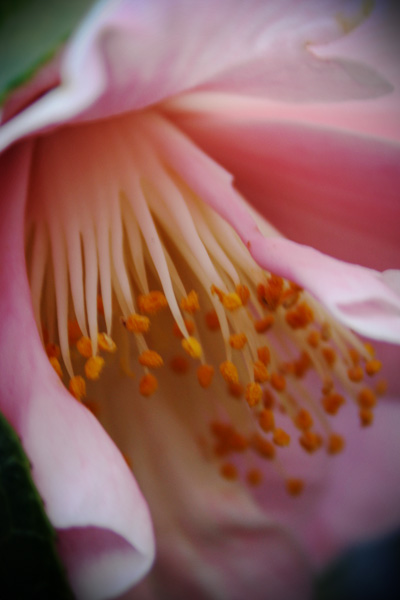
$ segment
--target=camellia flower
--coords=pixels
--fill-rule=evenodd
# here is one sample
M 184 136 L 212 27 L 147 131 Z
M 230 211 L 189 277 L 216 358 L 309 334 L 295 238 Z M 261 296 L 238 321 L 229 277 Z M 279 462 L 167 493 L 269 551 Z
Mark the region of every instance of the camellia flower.
M 384 4 L 351 6 L 346 2 L 150 1 L 102 2 L 91 12 L 62 53 L 47 69 L 7 101 L 3 115 L 1 171 L 1 408 L 17 430 L 33 465 L 33 476 L 58 535 L 59 550 L 78 598 L 107 598 L 121 594 L 151 571 L 129 598 L 308 598 L 313 573 L 347 545 L 399 523 L 400 475 L 397 471 L 399 407 L 390 401 L 378 354 L 356 334 L 391 343 L 400 341 L 400 301 L 397 271 L 376 271 L 399 266 L 399 112 L 396 36 Z M 393 345 L 381 352 L 390 367 Z M 331 259 L 310 246 L 338 256 Z

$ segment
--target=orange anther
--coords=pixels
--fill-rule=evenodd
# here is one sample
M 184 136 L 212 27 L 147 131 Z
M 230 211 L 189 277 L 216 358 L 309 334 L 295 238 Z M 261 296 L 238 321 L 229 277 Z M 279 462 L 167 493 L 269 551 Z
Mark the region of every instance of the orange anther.
M 375 359 L 371 359 L 366 363 L 365 368 L 366 373 L 370 376 L 372 376 L 379 372 L 381 370 L 382 364 L 380 360 Z
M 229 341 L 230 346 L 235 349 L 239 350 L 243 348 L 247 342 L 247 338 L 245 334 L 243 333 L 237 333 L 239 334 L 234 334 L 230 336 Z
M 221 302 L 223 301 L 223 298 L 225 294 L 223 291 L 216 286 L 215 285 L 211 285 L 210 290 L 213 295 L 216 294 Z
M 303 352 L 297 360 L 293 364 L 293 370 L 294 374 L 297 378 L 301 378 L 304 376 L 308 369 L 311 369 L 312 363 L 310 356 L 307 352 Z
M 278 428 L 274 431 L 273 437 L 273 441 L 277 446 L 284 447 L 288 446 L 290 443 L 290 435 L 282 429 Z
M 224 308 L 230 311 L 232 311 L 236 310 L 242 306 L 242 302 L 240 296 L 235 292 L 230 292 L 232 293 L 224 294 L 222 301 Z
M 47 343 L 46 346 L 46 353 L 49 358 L 53 357 L 57 359 L 60 357 L 61 353 L 59 346 L 53 343 Z
M 343 396 L 337 393 L 333 392 L 324 396 L 321 401 L 324 409 L 326 413 L 332 415 L 336 415 L 339 409 L 345 402 L 345 400 Z
M 360 421 L 361 425 L 365 427 L 371 425 L 373 422 L 374 416 L 372 410 L 368 408 L 360 408 L 359 413 Z
M 196 359 L 200 358 L 202 354 L 202 350 L 201 346 L 199 342 L 195 337 L 190 336 L 184 339 L 183 339 L 181 343 L 183 348 L 191 357 L 192 358 Z
M 310 306 L 306 302 L 302 302 L 294 308 L 287 311 L 285 315 L 285 319 L 287 323 L 291 328 L 295 330 L 305 328 L 314 321 L 314 314 Z
M 92 356 L 92 345 L 91 341 L 88 337 L 84 336 L 83 336 L 77 341 L 76 346 L 78 351 L 83 357 L 88 358 Z
M 99 356 L 91 356 L 86 362 L 84 368 L 87 379 L 93 380 L 97 380 L 100 376 L 102 370 L 104 366 L 105 362 L 103 358 Z
M 358 351 L 354 348 L 350 348 L 348 352 L 351 360 L 353 364 L 353 366 L 357 366 L 359 364 L 360 360 L 360 355 Z
M 376 404 L 377 401 L 374 393 L 371 389 L 367 388 L 362 388 L 358 394 L 357 398 L 359 406 L 363 408 L 368 409 L 373 408 Z
M 254 327 L 257 333 L 264 333 L 269 330 L 272 326 L 274 322 L 275 319 L 273 315 L 269 315 L 264 318 L 255 321 L 254 323 Z
M 268 409 L 272 409 L 275 405 L 275 399 L 273 393 L 269 390 L 264 390 L 263 397 L 263 403 L 264 407 Z
M 268 409 L 263 409 L 260 413 L 258 418 L 259 424 L 262 430 L 267 433 L 274 430 L 275 426 L 275 422 L 274 415 L 272 411 Z
M 158 387 L 158 383 L 156 377 L 152 374 L 147 373 L 141 378 L 139 386 L 139 390 L 140 394 L 146 397 L 150 396 L 156 391 Z
M 377 395 L 381 395 L 385 394 L 388 388 L 388 384 L 386 380 L 382 379 L 383 380 L 378 381 L 375 386 L 375 390 L 377 394 Z
M 186 357 L 177 355 L 171 359 L 169 364 L 171 369 L 176 373 L 179 374 L 183 374 L 187 373 L 190 368 L 190 364 L 187 358 Z
M 290 478 L 286 480 L 286 492 L 292 496 L 297 496 L 301 494 L 304 488 L 304 482 L 302 479 Z
M 281 302 L 282 306 L 286 309 L 288 309 L 294 306 L 297 302 L 299 300 L 300 294 L 299 292 L 293 289 L 289 288 L 283 292 L 281 298 Z
M 267 346 L 264 346 L 257 348 L 257 355 L 259 360 L 267 367 L 270 362 L 271 357 L 269 348 Z
M 161 291 L 155 290 L 156 291 L 151 291 L 146 295 L 140 295 L 138 298 L 138 305 L 140 312 L 153 315 L 157 313 L 168 306 L 168 302 L 165 296 Z
M 251 440 L 251 445 L 255 452 L 260 456 L 265 459 L 270 459 L 268 460 L 274 459 L 276 451 L 272 443 L 268 440 L 261 436 L 262 435 L 255 434 Z
M 150 320 L 148 317 L 134 313 L 127 317 L 127 319 L 122 321 L 127 330 L 132 333 L 144 333 L 148 332 L 150 325 Z
M 300 409 L 295 418 L 294 421 L 295 424 L 300 430 L 305 431 L 309 430 L 313 425 L 313 419 L 309 412 L 308 411 L 304 409 Z
M 335 364 L 336 358 L 336 353 L 332 348 L 328 347 L 324 347 L 322 350 L 322 354 L 327 364 L 331 367 Z
M 80 376 L 73 376 L 69 382 L 69 391 L 76 399 L 80 401 L 85 397 L 86 393 L 86 384 L 84 379 Z
M 263 383 L 269 380 L 269 374 L 267 369 L 265 365 L 262 361 L 258 360 L 253 365 L 253 369 L 255 381 L 258 383 Z
M 328 437 L 327 452 L 330 454 L 336 454 L 340 452 L 344 449 L 345 443 L 343 438 L 340 434 L 333 433 Z
M 191 335 L 193 334 L 195 330 L 195 326 L 194 322 L 190 320 L 184 319 L 184 323 L 186 327 L 188 334 Z M 185 337 L 183 333 L 181 331 L 177 323 L 175 322 L 174 321 L 173 328 L 173 335 L 179 339 L 183 339 Z
M 193 289 L 187 296 L 182 298 L 180 302 L 180 305 L 181 309 L 191 314 L 195 313 L 196 311 L 200 310 L 198 295 Z
M 259 284 L 257 287 L 257 293 L 258 299 L 261 304 L 267 308 L 272 311 L 276 310 L 280 303 L 283 291 L 284 281 L 281 277 L 271 274 L 268 279 L 266 284 Z
M 222 477 L 228 480 L 235 481 L 238 477 L 238 473 L 237 469 L 235 465 L 231 463 L 225 463 L 221 465 L 220 469 L 220 473 Z
M 219 369 L 223 377 L 227 383 L 231 384 L 231 383 L 235 384 L 239 383 L 239 378 L 237 369 L 234 364 L 230 361 L 225 361 L 220 364 Z
M 277 391 L 279 392 L 283 392 L 285 390 L 286 386 L 286 381 L 284 376 L 276 372 L 271 374 L 270 383 L 273 388 Z
M 324 341 L 328 341 L 331 339 L 332 335 L 332 328 L 330 324 L 331 323 L 326 322 L 322 324 L 321 329 L 321 336 Z
M 364 376 L 363 370 L 361 366 L 354 366 L 350 368 L 349 368 L 347 372 L 349 379 L 354 382 L 361 382 Z
M 322 443 L 322 439 L 319 434 L 311 431 L 305 431 L 299 438 L 299 442 L 303 449 L 310 453 L 312 453 L 319 449 Z
M 198 381 L 201 387 L 206 388 L 208 388 L 211 384 L 214 373 L 214 369 L 215 368 L 210 365 L 200 365 L 197 370 L 197 375 Z
M 228 388 L 229 394 L 235 398 L 239 398 L 243 396 L 244 390 L 243 386 L 238 382 L 237 383 L 233 382 L 229 382 L 231 383 L 228 383 Z
M 158 368 L 164 365 L 163 359 L 160 354 L 152 350 L 146 350 L 139 356 L 138 360 L 141 365 L 150 368 Z
M 320 333 L 317 331 L 315 330 L 311 332 L 310 333 L 307 338 L 307 342 L 311 347 L 316 348 L 318 347 L 320 340 Z
M 116 344 L 115 343 L 110 336 L 106 333 L 99 333 L 98 336 L 98 344 L 100 349 L 106 352 L 111 353 L 115 353 L 117 348 Z
M 364 345 L 364 346 L 371 357 L 374 357 L 375 355 L 375 349 L 373 345 L 369 342 L 365 342 Z
M 209 330 L 215 331 L 220 329 L 220 325 L 219 320 L 217 314 L 215 310 L 213 310 L 206 313 L 205 318 L 206 324 Z
M 245 392 L 245 398 L 250 407 L 257 405 L 261 401 L 262 395 L 262 391 L 261 386 L 257 383 L 250 383 L 246 385 Z
M 73 344 L 77 342 L 82 335 L 82 333 L 78 323 L 77 320 L 68 320 L 68 337 L 70 344 Z
M 56 371 L 57 375 L 61 378 L 63 377 L 62 369 L 59 360 L 54 356 L 50 356 L 49 359 L 50 363 L 55 371 Z
M 246 285 L 238 284 L 236 287 L 236 292 L 238 295 L 242 303 L 242 305 L 246 305 L 248 301 L 250 296 L 250 292 Z
M 246 480 L 249 485 L 254 486 L 258 486 L 262 482 L 263 476 L 262 472 L 258 468 L 254 468 L 249 470 L 246 474 Z

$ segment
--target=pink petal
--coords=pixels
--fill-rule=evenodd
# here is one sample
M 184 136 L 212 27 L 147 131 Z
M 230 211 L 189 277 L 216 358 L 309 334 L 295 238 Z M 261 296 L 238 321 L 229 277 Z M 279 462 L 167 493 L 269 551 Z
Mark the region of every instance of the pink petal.
M 362 21 L 364 14 L 344 1 L 319 2 L 315 0 L 300 3 L 290 0 L 276 4 L 255 0 L 243 4 L 232 0 L 196 2 L 196 9 L 183 0 L 154 0 L 147 2 L 101 3 L 94 8 L 70 42 L 61 67 L 62 84 L 3 127 L 2 147 L 23 135 L 55 123 L 75 118 L 97 118 L 147 106 L 194 88 L 260 95 L 265 98 L 296 102 L 339 101 L 377 98 L 389 94 L 394 87 L 381 74 L 363 63 L 319 58 L 312 50 L 312 44 L 323 45 L 345 35 L 347 23 L 356 24 Z
M 31 144 L 16 147 L 2 157 L 0 179 L 2 191 L 0 249 L 2 259 L 1 282 L 1 350 L 0 373 L 2 382 L 0 401 L 1 409 L 20 435 L 24 447 L 32 463 L 34 480 L 45 503 L 46 511 L 52 523 L 59 530 L 60 548 L 76 595 L 86 598 L 105 598 L 122 592 L 144 575 L 151 565 L 153 554 L 152 528 L 147 506 L 122 456 L 90 412 L 72 398 L 63 387 L 48 361 L 42 347 L 33 317 L 25 264 L 23 235 L 24 213 L 31 148 Z M 79 562 L 76 553 L 79 545 Z M 83 536 L 86 543 L 80 545 Z
M 261 232 L 265 227 L 267 235 L 271 235 L 271 226 L 260 218 L 254 220 L 248 206 L 233 190 L 229 173 L 194 146 L 192 142 L 175 128 L 168 126 L 160 121 L 152 130 L 173 168 L 182 175 L 198 196 L 215 209 L 225 220 L 231 224 L 249 249 L 256 262 L 265 269 L 281 275 L 302 285 L 330 310 L 334 317 L 349 327 L 371 338 L 395 342 L 400 342 L 400 296 L 385 280 L 381 273 L 361 266 L 349 264 L 324 255 L 310 247 L 300 245 L 280 237 L 265 237 Z

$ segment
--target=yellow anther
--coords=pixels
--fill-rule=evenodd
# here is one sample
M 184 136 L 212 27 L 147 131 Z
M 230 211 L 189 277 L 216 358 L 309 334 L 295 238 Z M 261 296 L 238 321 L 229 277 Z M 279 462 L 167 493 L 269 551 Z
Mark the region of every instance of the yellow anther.
M 147 397 L 152 395 L 156 391 L 158 387 L 158 383 L 156 377 L 152 374 L 148 373 L 143 376 L 140 381 L 139 387 L 139 391 L 141 395 Z
M 261 436 L 262 435 L 255 434 L 251 440 L 251 445 L 254 450 L 260 457 L 271 460 L 275 458 L 276 451 L 272 443 L 268 440 Z
M 157 368 L 162 367 L 164 363 L 163 359 L 160 354 L 152 350 L 146 350 L 139 356 L 138 360 L 141 365 L 150 368 Z
M 305 431 L 309 430 L 313 425 L 313 421 L 312 417 L 308 411 L 304 409 L 300 409 L 295 418 L 294 421 L 295 424 L 300 430 Z
M 252 407 L 260 403 L 262 396 L 262 390 L 261 386 L 257 383 L 250 383 L 246 385 L 245 394 L 245 398 L 249 406 Z
M 93 380 L 97 380 L 100 376 L 102 370 L 104 366 L 105 362 L 103 358 L 99 356 L 91 356 L 86 362 L 84 368 L 87 379 Z
M 305 328 L 314 321 L 314 314 L 311 308 L 306 302 L 303 302 L 294 308 L 287 311 L 285 315 L 285 319 L 287 323 L 291 328 L 295 330 Z
M 270 379 L 270 383 L 273 388 L 277 391 L 282 392 L 286 389 L 286 380 L 284 376 L 278 373 L 272 373 Z
M 230 311 L 234 311 L 242 306 L 242 302 L 240 296 L 235 292 L 230 292 L 232 293 L 225 294 L 223 298 L 222 303 L 225 308 Z
M 382 365 L 381 361 L 376 359 L 372 359 L 367 362 L 365 366 L 365 370 L 368 375 L 371 376 L 375 375 L 377 373 L 381 370 Z
M 344 449 L 345 443 L 343 438 L 340 434 L 333 433 L 328 437 L 327 452 L 330 454 L 336 454 L 340 452 Z
M 187 296 L 182 298 L 180 302 L 180 305 L 181 309 L 187 312 L 192 314 L 199 310 L 200 310 L 198 295 L 193 289 Z
M 237 469 L 235 465 L 231 463 L 225 463 L 221 465 L 220 469 L 220 473 L 223 478 L 234 481 L 238 478 L 238 473 Z
M 98 336 L 98 345 L 100 349 L 106 352 L 111 353 L 115 353 L 117 349 L 117 347 L 115 343 L 110 336 L 106 333 L 99 333 Z
M 246 479 L 247 483 L 251 486 L 258 486 L 262 482 L 263 476 L 262 472 L 260 469 L 254 468 L 249 470 L 246 474 Z
M 347 372 L 349 379 L 354 382 L 359 382 L 363 380 L 364 374 L 363 370 L 361 366 L 354 366 L 350 368 L 349 368 Z
M 71 344 L 75 344 L 79 339 L 82 335 L 82 333 L 78 323 L 76 320 L 68 320 L 68 335 L 69 343 Z
M 343 396 L 337 393 L 333 392 L 324 396 L 321 401 L 324 409 L 326 413 L 332 415 L 336 415 L 339 409 L 345 402 L 345 400 Z
M 59 346 L 53 343 L 47 343 L 46 346 L 46 353 L 49 358 L 53 357 L 57 359 L 60 357 L 61 353 Z
M 264 333 L 269 330 L 272 326 L 275 320 L 273 315 L 269 315 L 264 318 L 255 321 L 254 323 L 254 327 L 257 333 Z
M 361 408 L 370 409 L 376 406 L 377 401 L 376 397 L 374 393 L 371 389 L 367 388 L 362 388 L 359 393 L 357 397 L 358 403 Z
M 331 367 L 335 364 L 336 358 L 336 353 L 332 348 L 328 347 L 324 347 L 322 350 L 322 354 L 327 364 Z
M 243 333 L 237 333 L 239 334 L 234 334 L 230 336 L 229 341 L 230 346 L 235 349 L 239 350 L 243 348 L 247 342 L 247 338 L 245 334 Z
M 144 333 L 148 332 L 150 325 L 150 319 L 146 316 L 141 315 L 134 313 L 127 317 L 127 319 L 122 321 L 127 330 L 132 333 Z
M 181 343 L 183 348 L 191 357 L 196 359 L 200 358 L 202 354 L 202 350 L 201 346 L 199 342 L 196 338 L 190 336 L 187 338 L 183 339 Z
M 86 395 L 86 384 L 84 379 L 80 376 L 75 376 L 70 379 L 69 384 L 69 390 L 72 395 L 79 401 L 83 399 Z
M 212 331 L 215 331 L 220 329 L 220 325 L 219 320 L 217 314 L 215 310 L 214 310 L 207 312 L 205 315 L 205 319 L 207 327 Z
M 88 337 L 84 336 L 83 336 L 77 341 L 76 346 L 78 351 L 83 357 L 88 358 L 92 356 L 92 345 L 91 341 Z
M 253 364 L 253 369 L 255 381 L 258 383 L 263 383 L 269 380 L 269 374 L 267 368 L 263 362 L 259 360 Z
M 246 305 L 250 297 L 250 292 L 246 285 L 238 284 L 236 287 L 236 292 L 240 298 L 242 305 Z
M 300 495 L 303 491 L 304 487 L 304 481 L 301 479 L 294 478 L 290 478 L 286 480 L 286 492 L 292 496 L 296 496 Z
M 228 384 L 239 384 L 239 378 L 237 369 L 234 364 L 230 361 L 225 361 L 220 364 L 219 369 L 223 377 Z
M 322 441 L 321 436 L 317 433 L 310 431 L 306 431 L 299 437 L 299 442 L 303 449 L 309 453 L 313 453 L 321 447 Z
M 211 384 L 213 377 L 214 373 L 214 369 L 215 368 L 210 365 L 200 365 L 197 370 L 197 375 L 198 381 L 201 387 L 206 388 L 208 388 Z
M 373 422 L 374 416 L 372 410 L 368 408 L 361 408 L 359 411 L 360 422 L 363 427 L 370 426 Z
M 62 369 L 59 360 L 54 356 L 50 356 L 49 359 L 50 363 L 55 371 L 56 371 L 57 375 L 61 378 L 63 377 Z
M 161 310 L 168 306 L 168 302 L 165 296 L 161 291 L 155 290 L 156 291 L 151 291 L 146 295 L 140 295 L 138 298 L 138 302 L 139 310 L 144 313 L 152 315 L 157 314 Z
M 320 340 L 320 333 L 317 331 L 315 330 L 311 332 L 310 333 L 307 338 L 307 342 L 311 347 L 316 348 L 318 347 Z
M 274 431 L 273 437 L 273 441 L 277 446 L 284 447 L 288 446 L 290 443 L 290 435 L 282 429 L 278 428 Z
M 171 369 L 176 373 L 179 374 L 184 374 L 188 372 L 190 368 L 190 364 L 187 358 L 183 356 L 177 355 L 171 359 L 169 364 Z
M 193 334 L 195 330 L 195 326 L 194 322 L 190 320 L 184 319 L 184 323 L 186 327 L 188 334 L 191 335 Z M 184 335 L 181 331 L 176 321 L 173 325 L 173 335 L 179 339 L 183 339 Z
M 258 418 L 259 424 L 262 430 L 267 433 L 273 431 L 275 427 L 275 422 L 274 415 L 272 411 L 267 409 L 263 409 L 260 413 Z
M 257 349 L 257 355 L 259 360 L 266 366 L 270 363 L 271 357 L 269 348 L 267 346 L 263 346 L 258 348 Z

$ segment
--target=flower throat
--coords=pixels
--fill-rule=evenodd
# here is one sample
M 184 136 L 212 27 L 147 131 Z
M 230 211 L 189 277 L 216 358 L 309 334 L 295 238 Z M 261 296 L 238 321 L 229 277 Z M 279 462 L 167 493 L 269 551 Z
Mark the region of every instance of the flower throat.
M 249 486 L 261 485 L 267 459 L 279 472 L 290 495 L 300 494 L 305 480 L 285 470 L 285 449 L 298 445 L 300 452 L 336 454 L 344 449 L 345 440 L 335 426 L 335 417 L 345 403 L 353 404 L 361 426 L 371 425 L 377 396 L 385 391 L 385 382 L 374 378 L 381 366 L 372 349 L 336 321 L 308 294 L 294 283 L 259 268 L 233 229 L 192 191 L 185 173 L 169 160 L 168 147 L 198 155 L 198 169 L 202 164 L 202 152 L 164 117 L 151 111 L 98 123 L 66 128 L 36 141 L 31 189 L 26 218 L 26 252 L 34 313 L 50 363 L 73 396 L 100 417 L 95 392 L 106 372 L 132 379 L 132 403 L 163 402 L 162 383 L 167 371 L 176 378 L 176 393 L 186 405 L 191 402 L 191 389 L 196 385 L 212 403 L 193 402 L 193 411 L 199 411 L 199 429 L 194 436 L 203 460 L 210 461 L 226 480 L 244 479 Z M 213 176 L 204 168 L 204 180 L 213 186 Z

